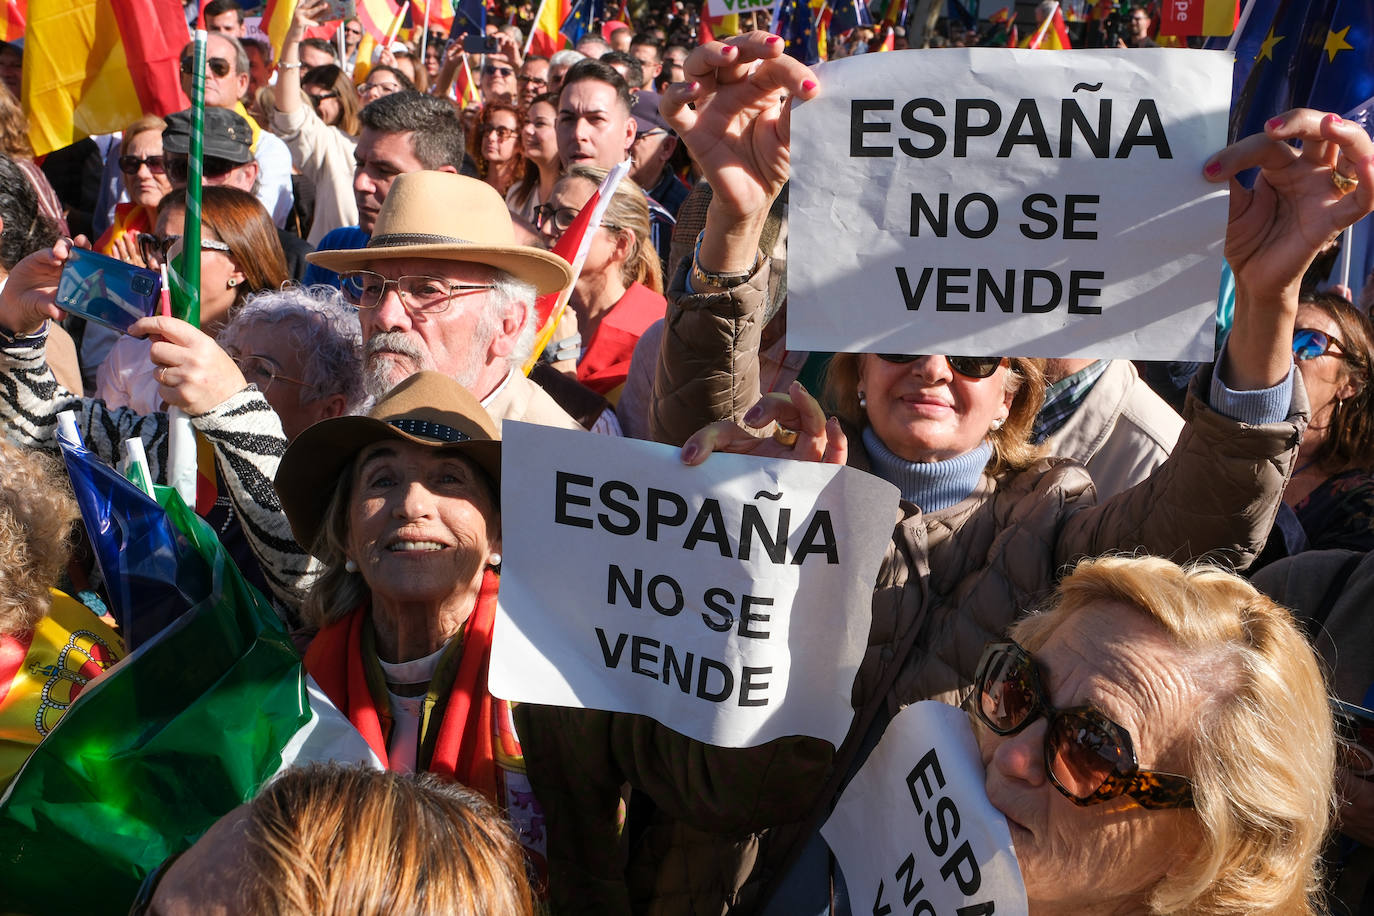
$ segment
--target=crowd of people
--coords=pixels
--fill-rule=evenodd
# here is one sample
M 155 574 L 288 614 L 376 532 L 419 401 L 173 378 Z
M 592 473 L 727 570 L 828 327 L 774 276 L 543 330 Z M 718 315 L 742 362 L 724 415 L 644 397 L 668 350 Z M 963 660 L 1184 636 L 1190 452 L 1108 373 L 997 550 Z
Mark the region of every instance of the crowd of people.
M 1374 141 L 1359 125 L 1304 108 L 1285 112 L 1196 166 L 1206 180 L 1231 187 L 1225 258 L 1235 279 L 1234 319 L 1214 361 L 1192 373 L 1181 409 L 1150 367 L 1119 359 L 801 352 L 786 347 L 790 101 L 816 98 L 825 76 L 786 54 L 765 13 L 741 15 L 743 34 L 700 42 L 700 9 L 651 3 L 640 21 L 596 23 L 576 45 L 546 57 L 526 53 L 531 6 L 493 11 L 485 54 L 437 32 L 373 48 L 356 19 L 317 39 L 331 3 L 301 0 L 279 48 L 249 37 L 237 0 L 207 3 L 199 325 L 157 314 L 119 333 L 58 310 L 57 280 L 76 247 L 156 270 L 183 252 L 194 112 L 146 115 L 71 157 L 100 181 L 50 184 L 34 162 L 0 62 L 0 417 L 0 726 L 10 665 L 82 634 L 79 690 L 125 655 L 65 481 L 52 459 L 59 413 L 71 411 L 88 450 L 117 465 L 126 439 L 142 439 L 153 478 L 167 479 L 174 407 L 215 457 L 212 497 L 195 507 L 292 634 L 306 670 L 367 743 L 383 771 L 328 765 L 286 771 L 147 878 L 132 912 L 415 913 L 859 913 L 819 827 L 902 707 L 930 699 L 967 709 L 982 757 L 988 800 L 1007 818 L 1031 913 L 1359 913 L 1374 905 L 1374 755 L 1333 716 L 1331 702 L 1374 706 L 1367 593 L 1374 547 L 1374 328 L 1367 313 L 1325 282 L 1332 237 L 1374 211 Z M 852 466 L 894 484 L 902 497 L 887 546 L 868 607 L 844 612 L 868 640 L 852 689 L 853 723 L 841 745 L 795 736 L 744 749 L 705 745 L 645 716 L 506 702 L 486 684 L 506 530 L 526 520 L 501 514 L 502 429 L 507 420 L 670 443 L 690 467 L 720 451 Z M 558 246 L 613 169 L 628 161 L 576 274 Z M 54 723 L 0 731 L 0 789 Z M 1101 46 L 1151 47 L 1151 11 L 1130 6 Z M 907 38 L 858 28 L 832 55 L 873 53 Z M 540 338 L 536 299 L 568 289 L 567 309 Z M 925 45 L 984 44 L 951 19 Z M 196 75 L 189 40 L 180 61 L 187 94 Z

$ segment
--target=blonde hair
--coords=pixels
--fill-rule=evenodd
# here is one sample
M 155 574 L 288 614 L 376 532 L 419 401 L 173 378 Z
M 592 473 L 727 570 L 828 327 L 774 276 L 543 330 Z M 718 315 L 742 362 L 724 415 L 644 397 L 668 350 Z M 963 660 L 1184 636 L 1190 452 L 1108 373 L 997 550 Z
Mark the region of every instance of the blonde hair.
M 1201 823 L 1201 843 L 1192 861 L 1164 877 L 1152 891 L 1149 903 L 1151 913 L 1230 914 L 1311 914 L 1320 896 L 1319 854 L 1334 809 L 1335 739 L 1325 686 L 1313 651 L 1287 611 L 1234 574 L 1201 563 L 1183 567 L 1158 557 L 1105 557 L 1082 562 L 1061 582 L 1049 611 L 1014 624 L 1009 634 L 1031 652 L 1043 646 L 1057 626 L 1077 612 L 1109 601 L 1127 604 L 1159 623 L 1179 648 L 1213 654 L 1223 675 L 1207 679 L 1213 692 L 1194 719 L 1189 759 L 1195 811 Z
M 51 608 L 50 588 L 56 585 L 67 564 L 79 514 L 65 474 L 56 458 L 0 440 L 0 636 L 29 632 Z
M 663 291 L 662 267 L 656 250 L 651 241 L 650 215 L 645 194 L 641 187 L 627 176 L 621 180 L 604 215 L 605 223 L 613 224 L 633 233 L 634 239 L 629 255 L 621 269 L 623 282 L 627 287 L 633 283 L 638 282 L 661 295 Z M 571 167 L 560 181 L 572 177 L 591 182 L 593 186 L 599 186 L 609 171 L 596 167 L 579 165 Z
M 249 864 L 240 899 L 262 916 L 354 916 L 361 913 L 401 916 L 534 916 L 534 899 L 525 872 L 523 853 L 513 832 L 495 808 L 475 791 L 425 774 L 410 776 L 393 772 L 329 764 L 287 770 L 249 805 L 243 839 Z
M 1007 420 L 999 429 L 990 431 L 987 437 L 994 451 L 985 470 L 988 474 L 996 476 L 1008 471 L 1024 469 L 1042 455 L 1042 449 L 1031 442 L 1030 437 L 1035 418 L 1043 403 L 1046 386 L 1044 359 L 1008 358 L 1009 370 L 1005 375 L 1004 391 L 1015 392 Z M 866 413 L 859 403 L 858 391 L 860 363 L 865 354 L 837 353 L 830 361 L 823 380 L 823 400 L 826 407 L 852 426 L 861 430 L 869 425 Z
M 120 144 L 120 156 L 128 153 L 129 144 L 139 134 L 156 131 L 160 136 L 167 126 L 165 120 L 155 115 L 144 115 L 131 123 L 124 128 Z

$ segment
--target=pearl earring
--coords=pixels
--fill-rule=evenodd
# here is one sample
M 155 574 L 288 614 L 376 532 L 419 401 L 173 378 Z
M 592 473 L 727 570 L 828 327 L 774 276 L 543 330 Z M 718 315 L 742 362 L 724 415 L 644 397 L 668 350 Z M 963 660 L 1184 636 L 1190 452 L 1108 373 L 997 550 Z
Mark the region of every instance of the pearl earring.
M 866 409 L 867 405 L 866 394 L 862 391 L 858 391 L 858 403 L 861 409 Z
M 344 566 L 345 571 L 349 573 L 355 573 L 359 571 L 359 565 L 351 558 L 346 560 Z
M 489 558 L 489 565 L 494 568 L 499 568 L 502 563 L 502 555 L 498 552 L 493 552 Z
M 992 421 L 990 429 L 993 433 L 999 430 L 1004 426 L 1005 420 L 1001 418 L 997 418 Z

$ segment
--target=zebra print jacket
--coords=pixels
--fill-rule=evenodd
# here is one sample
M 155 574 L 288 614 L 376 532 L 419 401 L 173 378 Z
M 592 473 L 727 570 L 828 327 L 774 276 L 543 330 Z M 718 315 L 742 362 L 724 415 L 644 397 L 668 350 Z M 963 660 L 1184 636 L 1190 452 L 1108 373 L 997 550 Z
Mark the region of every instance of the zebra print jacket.
M 250 386 L 203 415 L 192 418 L 192 426 L 214 446 L 220 487 L 228 492 L 229 500 L 274 597 L 293 611 L 298 609 L 313 575 L 310 557 L 295 541 L 272 484 L 287 443 L 279 419 L 257 388 Z M 0 412 L 9 439 L 25 447 L 54 450 L 57 414 L 72 409 L 88 450 L 115 466 L 126 439 L 137 437 L 143 441 L 154 480 L 165 483 L 168 458 L 168 415 L 162 412 L 144 416 L 126 408 L 109 408 L 102 400 L 78 396 L 56 383 L 45 359 L 46 334 L 7 341 L 0 337 Z

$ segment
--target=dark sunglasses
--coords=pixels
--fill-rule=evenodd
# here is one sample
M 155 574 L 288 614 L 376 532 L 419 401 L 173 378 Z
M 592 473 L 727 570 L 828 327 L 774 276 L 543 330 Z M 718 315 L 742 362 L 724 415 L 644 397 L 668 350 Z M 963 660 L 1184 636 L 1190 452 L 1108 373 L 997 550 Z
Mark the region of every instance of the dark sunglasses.
M 1338 356 L 1343 356 L 1343 344 L 1337 339 L 1322 331 L 1308 328 L 1294 330 L 1292 348 L 1295 361 L 1307 361 L 1331 353 Z
M 320 93 L 307 93 L 312 105 L 317 109 L 324 100 L 339 98 L 339 93 L 331 91 Z
M 220 58 L 207 58 L 207 65 L 211 74 L 217 78 L 223 78 L 228 76 L 233 68 L 230 61 Z M 194 74 L 194 58 L 189 56 L 181 59 L 180 68 L 182 74 L 189 75 Z
M 1014 735 L 1042 716 L 1048 720 L 1044 746 L 1044 767 L 1057 789 L 1079 807 L 1107 801 L 1126 795 L 1147 809 L 1189 808 L 1193 805 L 1191 782 L 1184 776 L 1140 769 L 1129 732 L 1097 710 L 1087 706 L 1058 710 L 1048 702 L 1033 657 L 1015 641 L 989 642 L 978 665 L 973 699 L 975 715 L 992 731 L 1001 736 Z
M 982 379 L 990 377 L 1002 363 L 1003 357 L 983 357 L 945 356 L 951 370 L 958 374 L 969 378 Z M 907 364 L 922 358 L 922 355 L 894 354 L 883 354 L 875 354 L 884 361 L 896 364 Z
M 141 253 L 146 261 L 166 262 L 171 248 L 182 236 L 175 234 L 160 236 L 154 233 L 138 233 L 138 240 Z M 202 238 L 201 243 L 202 250 L 210 250 L 222 252 L 228 257 L 232 254 L 230 246 L 218 240 Z
M 158 155 L 141 158 L 131 155 L 123 155 L 118 158 L 118 165 L 122 173 L 129 175 L 136 175 L 141 167 L 146 165 L 152 174 L 163 174 L 166 169 L 165 159 L 162 155 Z
M 165 170 L 173 182 L 184 183 L 189 180 L 189 158 L 185 156 L 167 156 L 165 160 Z M 209 178 L 218 178 L 227 174 L 240 165 L 218 157 L 206 156 L 203 159 L 203 176 Z
M 499 67 L 491 65 L 484 65 L 481 70 L 482 75 L 487 76 L 499 75 L 503 77 L 510 77 L 516 73 L 512 68 L 506 67 Z

